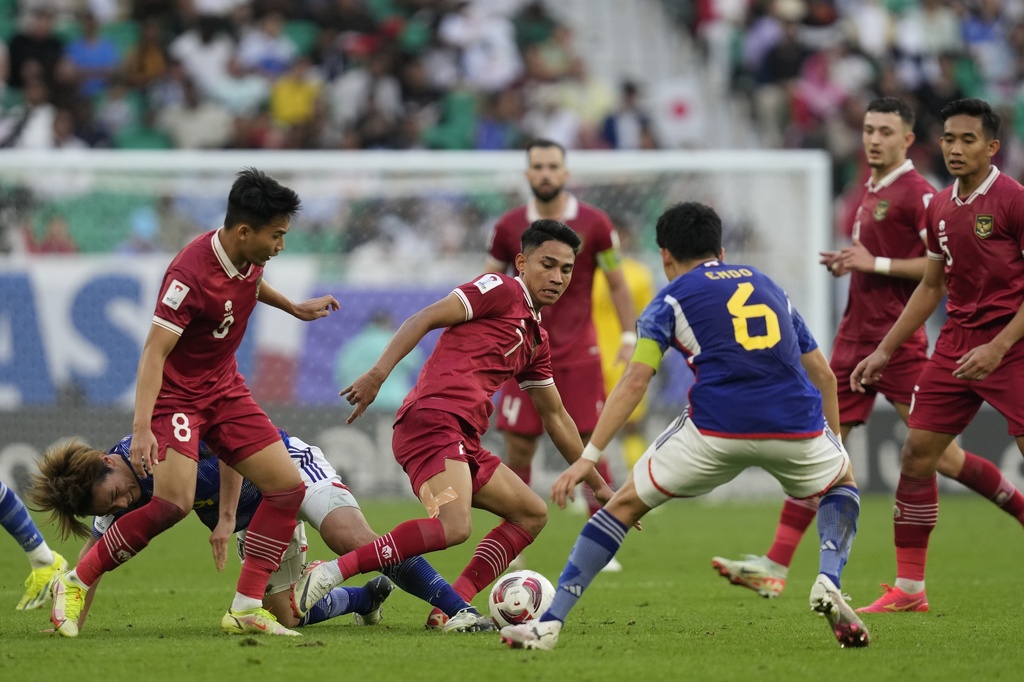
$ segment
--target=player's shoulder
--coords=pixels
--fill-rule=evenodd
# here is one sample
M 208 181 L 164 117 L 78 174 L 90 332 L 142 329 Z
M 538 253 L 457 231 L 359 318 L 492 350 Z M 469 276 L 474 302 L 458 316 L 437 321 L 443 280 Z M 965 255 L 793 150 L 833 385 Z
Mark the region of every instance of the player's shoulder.
M 589 227 L 603 227 L 612 228 L 612 223 L 607 213 L 595 206 L 579 200 L 576 219 L 572 222 Z
M 998 197 L 1014 200 L 1019 200 L 1024 194 L 1024 185 L 1009 175 L 1000 171 L 989 190 Z
M 116 454 L 124 456 L 130 454 L 132 438 L 131 434 L 123 437 L 120 441 L 108 450 L 107 454 Z
M 472 294 L 506 296 L 523 291 L 515 278 L 509 275 L 502 273 L 491 272 L 482 274 L 456 288 Z
M 168 270 L 185 271 L 201 268 L 206 261 L 213 256 L 212 240 L 215 230 L 199 235 L 185 246 L 174 258 L 169 266 Z

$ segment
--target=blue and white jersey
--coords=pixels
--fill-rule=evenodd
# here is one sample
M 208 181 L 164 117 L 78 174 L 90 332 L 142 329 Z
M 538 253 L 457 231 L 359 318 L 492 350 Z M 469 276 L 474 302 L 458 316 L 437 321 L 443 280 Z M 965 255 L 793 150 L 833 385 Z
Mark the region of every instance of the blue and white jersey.
M 809 379 L 801 363 L 801 355 L 818 347 L 798 312 L 792 306 L 785 292 L 767 276 L 750 266 L 725 265 L 712 260 L 672 280 L 645 309 L 636 323 L 639 337 L 655 341 L 663 353 L 672 346 L 684 354 L 697 379 L 689 391 L 689 414 L 694 424 L 703 434 L 721 437 L 804 439 L 821 434 L 825 425 L 821 395 Z

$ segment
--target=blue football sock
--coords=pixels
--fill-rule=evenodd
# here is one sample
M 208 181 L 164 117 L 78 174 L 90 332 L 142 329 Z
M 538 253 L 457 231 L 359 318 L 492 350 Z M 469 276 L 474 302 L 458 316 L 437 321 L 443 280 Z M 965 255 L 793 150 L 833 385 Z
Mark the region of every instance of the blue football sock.
M 396 565 L 382 568 L 381 572 L 402 590 L 423 600 L 438 608 L 450 617 L 470 605 L 453 589 L 422 556 L 414 556 Z
M 367 589 L 360 587 L 336 587 L 330 593 L 314 605 L 300 621 L 299 626 L 310 625 L 352 612 L 363 613 L 369 611 L 372 606 L 372 598 Z
M 559 579 L 554 599 L 551 606 L 540 618 L 541 622 L 555 620 L 564 622 L 567 616 L 597 574 L 605 567 L 621 546 L 627 532 L 628 528 L 604 509 L 599 509 L 586 523 L 572 549 L 567 563 Z
M 16 493 L 0 481 L 0 523 L 16 540 L 25 552 L 30 552 L 40 546 L 44 540 L 30 516 L 27 509 Z
M 820 540 L 819 571 L 829 577 L 838 588 L 840 579 L 843 568 L 848 560 L 853 540 L 856 534 L 860 507 L 859 493 L 855 486 L 836 486 L 821 496 L 817 517 L 817 524 Z

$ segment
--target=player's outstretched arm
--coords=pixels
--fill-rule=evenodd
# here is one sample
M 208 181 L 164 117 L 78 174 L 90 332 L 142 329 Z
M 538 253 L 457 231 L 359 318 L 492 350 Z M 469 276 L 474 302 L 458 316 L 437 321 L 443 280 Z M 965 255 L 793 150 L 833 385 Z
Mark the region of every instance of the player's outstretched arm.
M 529 389 L 529 394 L 543 423 L 544 428 L 563 457 L 571 465 L 578 463 L 583 449 L 583 444 L 576 425 L 566 410 L 555 385 Z M 584 466 L 591 463 L 584 460 L 580 467 L 572 468 L 574 481 L 570 491 L 570 498 L 576 484 L 585 480 L 594 492 L 597 499 L 603 503 L 610 499 L 613 492 L 592 466 Z M 564 501 L 560 506 L 564 509 Z
M 881 274 L 887 276 L 920 281 L 924 274 L 928 258 L 924 256 L 909 259 L 885 258 L 879 258 L 872 254 L 868 250 L 861 242 L 854 240 L 853 244 L 842 249 L 839 255 L 840 262 L 844 271 L 855 270 L 859 272 Z
M 157 464 L 158 446 L 151 427 L 154 405 L 162 385 L 164 365 L 168 356 L 177 343 L 180 337 L 176 334 L 154 323 L 151 327 L 142 351 L 137 377 L 135 407 L 133 422 L 133 435 L 130 451 L 130 462 L 136 475 L 143 478 L 147 476 Z
M 374 365 L 339 394 L 356 407 L 345 422 L 350 424 L 359 417 L 374 400 L 381 386 L 398 363 L 412 351 L 427 333 L 435 329 L 452 326 L 467 321 L 467 309 L 455 292 L 446 297 L 415 313 L 402 324 L 391 339 Z
M 238 472 L 218 459 L 220 483 L 220 491 L 218 503 L 218 523 L 209 539 L 217 572 L 223 571 L 226 563 L 228 542 L 235 528 L 236 522 L 236 512 L 240 496 L 243 478 Z
M 340 310 L 340 304 L 332 295 L 325 295 L 296 304 L 270 285 L 267 281 L 263 280 L 260 284 L 258 295 L 258 301 L 279 309 L 303 321 L 311 321 L 329 315 L 332 311 Z
M 915 289 L 902 313 L 873 353 L 859 363 L 850 376 L 851 391 L 864 392 L 864 385 L 875 383 L 881 376 L 881 372 L 896 349 L 918 329 L 923 325 L 938 306 L 946 292 L 944 268 L 943 262 L 939 260 L 929 259 L 922 280 Z

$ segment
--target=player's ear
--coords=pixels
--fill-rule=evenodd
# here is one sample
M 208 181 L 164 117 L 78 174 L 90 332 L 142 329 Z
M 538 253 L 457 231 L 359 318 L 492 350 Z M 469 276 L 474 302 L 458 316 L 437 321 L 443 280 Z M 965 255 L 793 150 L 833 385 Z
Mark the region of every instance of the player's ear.
M 526 256 L 522 253 L 518 253 L 515 258 L 514 262 L 515 268 L 518 274 L 521 275 L 524 273 L 526 265 Z

